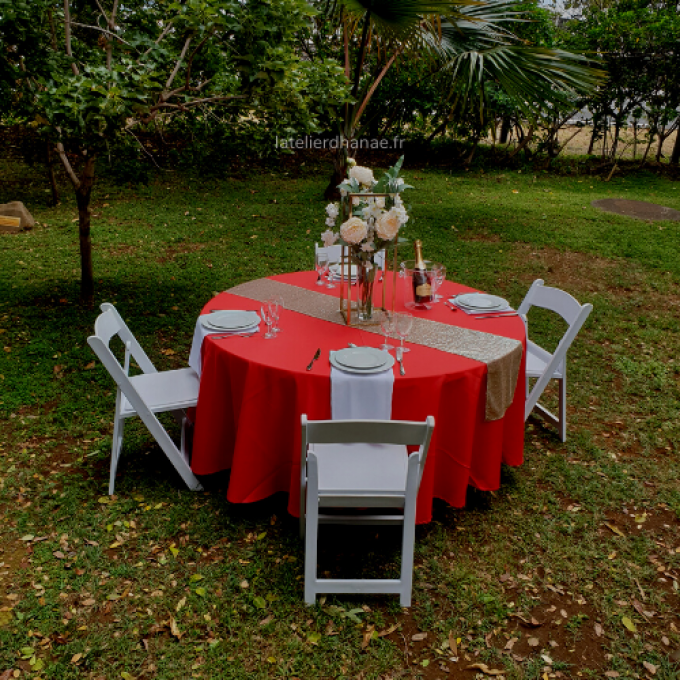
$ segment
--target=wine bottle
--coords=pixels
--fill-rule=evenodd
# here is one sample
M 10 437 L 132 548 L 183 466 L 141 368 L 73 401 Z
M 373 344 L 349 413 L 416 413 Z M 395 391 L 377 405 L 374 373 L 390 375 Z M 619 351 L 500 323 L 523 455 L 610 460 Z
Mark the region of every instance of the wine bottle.
M 416 304 L 423 304 L 432 302 L 432 294 L 431 277 L 427 270 L 422 254 L 422 243 L 419 239 L 414 242 L 415 248 L 415 262 L 413 270 L 412 281 L 414 296 L 414 300 Z

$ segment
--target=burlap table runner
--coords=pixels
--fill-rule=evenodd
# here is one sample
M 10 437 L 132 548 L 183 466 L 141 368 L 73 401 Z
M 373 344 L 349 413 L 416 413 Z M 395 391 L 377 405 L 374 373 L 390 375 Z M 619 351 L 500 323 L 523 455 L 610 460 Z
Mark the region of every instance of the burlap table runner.
M 487 366 L 486 420 L 495 420 L 503 417 L 513 400 L 522 356 L 522 342 L 493 334 L 458 327 L 426 319 L 415 317 L 408 341 L 482 362 Z M 339 310 L 339 300 L 335 297 L 272 279 L 263 278 L 235 286 L 226 292 L 261 302 L 275 296 L 281 296 L 287 309 L 337 324 L 345 324 Z M 361 330 L 381 335 L 380 328 L 362 325 Z

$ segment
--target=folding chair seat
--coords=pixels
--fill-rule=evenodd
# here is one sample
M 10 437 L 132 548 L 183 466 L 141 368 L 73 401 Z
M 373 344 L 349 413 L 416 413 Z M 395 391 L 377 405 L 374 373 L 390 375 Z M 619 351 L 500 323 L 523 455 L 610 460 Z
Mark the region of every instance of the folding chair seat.
M 189 466 L 185 434 L 187 423 L 185 409 L 196 406 L 199 388 L 199 376 L 190 368 L 158 372 L 113 305 L 104 302 L 101 306 L 102 311 L 95 323 L 95 335 L 88 337 L 88 343 L 116 383 L 117 389 L 110 471 L 109 494 L 114 494 L 116 472 L 122 449 L 125 419 L 134 416 L 139 416 L 156 440 L 167 457 L 190 489 L 201 490 L 202 486 L 193 474 Z M 171 412 L 182 427 L 180 447 L 176 445 L 155 415 L 164 412 Z M 109 347 L 113 336 L 118 336 L 125 346 L 124 362 L 122 367 Z M 144 373 L 130 377 L 129 373 L 131 357 Z
M 518 313 L 525 319 L 531 307 L 543 308 L 554 312 L 562 317 L 568 326 L 556 349 L 552 354 L 527 338 L 525 422 L 533 411 L 557 427 L 562 441 L 566 441 L 567 361 L 567 351 L 592 310 L 592 304 L 582 305 L 569 294 L 559 289 L 545 286 L 543 280 L 534 281 L 518 309 Z M 551 379 L 556 379 L 559 384 L 559 411 L 556 416 L 537 402 Z M 536 378 L 536 382 L 530 391 L 530 379 Z
M 354 420 L 310 421 L 302 415 L 302 429 L 300 531 L 305 540 L 305 603 L 314 604 L 317 593 L 399 593 L 401 606 L 410 606 L 411 600 L 415 530 L 416 502 L 435 419 L 431 416 L 424 422 Z M 321 579 L 317 577 L 317 550 L 318 526 L 322 524 L 398 524 L 403 526 L 400 578 L 396 579 Z M 360 514 L 328 514 L 328 508 L 350 508 L 365 510 Z M 375 514 L 377 508 L 401 510 L 395 514 Z M 419 450 L 408 455 L 407 445 L 418 445 Z

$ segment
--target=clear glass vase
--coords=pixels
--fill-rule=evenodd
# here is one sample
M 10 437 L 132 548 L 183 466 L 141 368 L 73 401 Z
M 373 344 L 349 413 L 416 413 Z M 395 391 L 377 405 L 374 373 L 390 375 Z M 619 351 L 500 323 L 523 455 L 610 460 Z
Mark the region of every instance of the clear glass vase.
M 373 295 L 375 279 L 377 269 L 372 258 L 365 260 L 355 257 L 352 264 L 356 265 L 357 299 L 357 313 L 359 322 L 369 322 L 373 320 Z

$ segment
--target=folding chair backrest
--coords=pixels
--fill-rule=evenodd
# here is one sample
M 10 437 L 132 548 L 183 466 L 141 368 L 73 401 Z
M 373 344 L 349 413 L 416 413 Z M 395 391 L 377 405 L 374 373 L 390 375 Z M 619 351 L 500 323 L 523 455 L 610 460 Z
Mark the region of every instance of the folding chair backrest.
M 302 444 L 301 463 L 304 471 L 307 449 L 308 444 L 334 444 L 355 443 L 407 445 L 416 445 L 420 447 L 419 482 L 422 477 L 434 425 L 434 418 L 430 415 L 425 422 L 398 421 L 352 420 L 308 421 L 306 415 L 302 415 Z
M 321 252 L 326 252 L 330 263 L 337 263 L 341 262 L 342 256 L 342 245 L 322 246 L 315 244 L 315 254 Z M 382 250 L 374 254 L 374 259 L 377 266 L 384 269 L 385 251 Z
M 569 326 L 552 355 L 536 345 L 536 350 L 546 363 L 545 370 L 532 389 L 531 394 L 527 395 L 525 410 L 526 417 L 533 409 L 545 387 L 566 356 L 567 351 L 592 310 L 591 303 L 582 305 L 568 293 L 559 289 L 545 286 L 543 280 L 537 279 L 532 285 L 518 309 L 518 313 L 525 316 L 532 306 L 543 308 L 559 314 Z
M 130 357 L 135 360 L 144 373 L 157 373 L 156 369 L 129 329 L 111 303 L 105 303 L 100 306 L 104 311 L 100 314 L 95 323 L 95 335 L 88 337 L 88 343 L 136 412 L 149 427 L 147 420 L 157 421 L 157 419 L 147 406 L 131 382 L 128 376 Z M 125 360 L 122 366 L 113 353 L 109 345 L 112 338 L 116 335 L 125 343 Z

